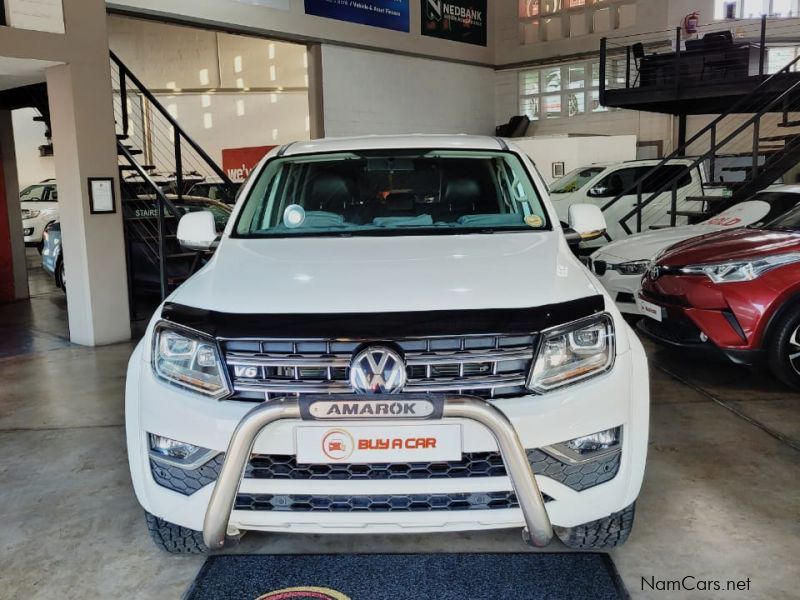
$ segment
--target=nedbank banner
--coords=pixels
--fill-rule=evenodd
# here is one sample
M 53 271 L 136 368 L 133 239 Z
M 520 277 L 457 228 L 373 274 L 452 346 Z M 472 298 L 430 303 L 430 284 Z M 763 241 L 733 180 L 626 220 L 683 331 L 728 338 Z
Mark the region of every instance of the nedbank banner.
M 409 0 L 305 0 L 305 14 L 325 17 L 334 19 L 405 32 L 410 32 L 410 19 Z
M 422 20 L 421 31 L 423 35 L 482 46 L 487 46 L 487 0 L 422 0 Z

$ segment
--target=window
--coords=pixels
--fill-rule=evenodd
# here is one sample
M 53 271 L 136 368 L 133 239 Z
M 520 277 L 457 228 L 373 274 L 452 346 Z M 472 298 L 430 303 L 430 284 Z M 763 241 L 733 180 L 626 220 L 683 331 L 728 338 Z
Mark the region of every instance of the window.
M 397 150 L 296 156 L 271 160 L 260 174 L 244 205 L 235 230 L 242 237 L 326 237 L 366 235 L 439 235 L 504 231 L 529 232 L 548 228 L 546 214 L 528 173 L 516 155 L 504 152 L 436 150 L 419 152 Z
M 776 73 L 785 67 L 796 58 L 800 55 L 800 47 L 768 47 L 767 52 L 767 71 L 770 75 Z M 790 67 L 790 71 L 794 72 L 798 71 L 798 62 Z
M 595 61 L 586 61 L 523 71 L 519 74 L 520 112 L 533 120 L 580 116 L 589 113 L 605 112 L 609 110 L 599 104 L 599 63 Z
M 619 169 L 611 173 L 598 182 L 594 187 L 592 197 L 614 197 L 628 190 L 630 194 L 635 194 L 634 186 L 639 179 L 644 176 L 652 169 L 652 165 Z M 670 183 L 673 178 L 680 177 L 678 181 L 678 189 L 691 184 L 692 179 L 687 167 L 678 165 L 664 165 L 655 173 L 646 178 L 642 183 L 642 194 L 650 194 L 665 191 L 664 187 Z
M 726 18 L 726 5 L 734 4 L 734 18 L 753 19 L 759 18 L 763 15 L 779 18 L 798 17 L 798 0 L 715 0 L 715 7 L 714 18 L 718 20 Z
M 20 202 L 57 202 L 57 196 L 56 187 L 49 185 L 33 185 L 26 188 L 21 192 L 19 198 Z
M 559 194 L 572 193 L 581 189 L 592 179 L 604 171 L 606 167 L 589 167 L 587 168 L 580 168 L 572 171 L 557 181 L 553 183 L 550 190 L 552 194 Z

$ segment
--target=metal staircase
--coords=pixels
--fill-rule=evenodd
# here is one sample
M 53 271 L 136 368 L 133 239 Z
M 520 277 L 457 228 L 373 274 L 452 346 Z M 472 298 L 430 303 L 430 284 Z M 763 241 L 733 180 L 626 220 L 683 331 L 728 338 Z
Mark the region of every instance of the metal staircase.
M 115 54 L 111 53 L 112 78 L 122 198 L 121 202 L 125 232 L 130 290 L 156 292 L 163 299 L 192 274 L 210 253 L 184 252 L 177 241 L 177 223 L 187 210 L 188 194 L 193 184 L 210 178 L 219 181 L 223 190 L 222 201 L 233 205 L 236 188 L 224 171 L 180 125 L 174 115 L 131 71 Z
M 636 205 L 618 221 L 628 234 L 650 228 L 652 223 L 663 219 L 665 210 L 671 227 L 686 219 L 691 223 L 705 219 L 773 184 L 800 164 L 800 79 L 791 78 L 779 94 L 764 94 L 787 74 L 794 72 L 799 61 L 799 56 L 770 77 L 765 76 L 759 85 L 710 122 L 602 207 L 605 212 L 625 196 L 636 195 Z M 670 177 L 660 177 L 658 188 L 642 195 L 642 182 L 657 177 L 668 162 L 689 157 L 688 169 L 702 168 L 708 177 L 705 183 L 677 194 L 678 181 L 685 173 L 679 172 Z

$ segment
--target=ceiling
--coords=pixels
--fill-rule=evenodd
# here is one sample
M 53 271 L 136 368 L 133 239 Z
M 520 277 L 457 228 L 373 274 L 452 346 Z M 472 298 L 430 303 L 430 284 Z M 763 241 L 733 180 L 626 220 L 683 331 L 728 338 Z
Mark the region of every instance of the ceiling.
M 0 91 L 33 84 L 40 83 L 45 81 L 45 70 L 60 63 L 30 59 L 23 59 L 4 57 L 0 57 Z

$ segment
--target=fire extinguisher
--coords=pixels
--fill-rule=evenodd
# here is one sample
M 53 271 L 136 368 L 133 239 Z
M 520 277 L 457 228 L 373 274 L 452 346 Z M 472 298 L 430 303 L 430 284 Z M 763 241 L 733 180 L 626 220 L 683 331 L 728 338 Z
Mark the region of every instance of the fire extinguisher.
M 684 18 L 684 28 L 687 34 L 693 34 L 697 33 L 699 23 L 700 13 L 696 11 L 689 14 Z

